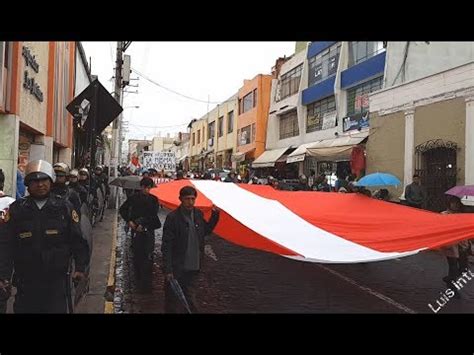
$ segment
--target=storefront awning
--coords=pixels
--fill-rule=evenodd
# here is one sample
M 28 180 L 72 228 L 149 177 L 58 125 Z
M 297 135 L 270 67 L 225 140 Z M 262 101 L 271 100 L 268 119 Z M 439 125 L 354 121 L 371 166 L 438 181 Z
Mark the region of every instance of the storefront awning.
M 266 151 L 257 158 L 252 164 L 252 168 L 258 168 L 271 167 L 275 166 L 275 162 L 287 151 L 289 147 L 284 147 L 286 148 L 281 148 L 272 150 L 268 150 Z
M 325 159 L 328 158 L 333 161 L 344 160 L 349 160 L 352 148 L 368 137 L 368 132 L 359 132 L 359 133 L 337 138 L 317 141 L 300 145 L 295 151 L 288 155 L 286 163 L 291 163 L 303 161 L 306 155 L 317 157 L 321 159 Z
M 245 160 L 245 152 L 237 152 L 239 153 L 234 153 L 231 158 L 232 161 L 236 162 L 240 162 Z
M 246 160 L 247 155 L 249 155 L 253 152 L 255 151 L 255 147 L 251 148 L 250 148 L 242 152 L 237 152 L 231 155 L 231 161 L 236 162 L 242 162 Z
M 291 163 L 303 161 L 305 157 L 307 151 L 307 147 L 308 147 L 315 144 L 315 142 L 310 142 L 312 143 L 308 143 L 300 145 L 297 149 L 290 154 L 289 154 L 287 158 L 286 163 Z

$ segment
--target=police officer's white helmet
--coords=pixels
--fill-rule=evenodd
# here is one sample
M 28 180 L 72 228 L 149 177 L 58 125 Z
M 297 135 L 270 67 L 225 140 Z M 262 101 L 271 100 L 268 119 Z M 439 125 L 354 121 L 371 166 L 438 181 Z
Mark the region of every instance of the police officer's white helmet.
M 57 175 L 62 174 L 60 173 L 67 175 L 69 174 L 69 168 L 67 164 L 60 162 L 59 163 L 55 163 L 53 167 Z
M 53 183 L 56 177 L 53 167 L 51 164 L 44 160 L 36 160 L 28 163 L 25 169 L 25 175 L 24 184 L 28 187 L 29 182 L 33 180 L 39 180 L 49 178 Z
M 81 175 L 85 175 L 89 176 L 89 172 L 87 168 L 82 168 L 79 170 L 79 174 Z
M 76 169 L 72 169 L 69 174 L 69 176 L 74 177 L 78 177 L 79 173 L 80 172 Z

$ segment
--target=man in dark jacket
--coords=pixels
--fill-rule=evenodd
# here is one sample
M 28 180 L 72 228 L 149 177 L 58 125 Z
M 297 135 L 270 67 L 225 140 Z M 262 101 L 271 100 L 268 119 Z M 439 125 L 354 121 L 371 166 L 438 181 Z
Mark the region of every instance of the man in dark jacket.
M 151 281 L 153 261 L 153 254 L 155 242 L 155 229 L 161 228 L 161 222 L 158 217 L 159 207 L 159 202 L 158 198 L 150 193 L 150 190 L 154 185 L 153 179 L 145 177 L 140 181 L 141 191 L 129 197 L 119 209 L 119 213 L 126 222 L 132 231 L 132 245 L 134 265 L 134 269 L 138 285 L 141 291 L 149 292 L 151 289 Z
M 307 179 L 305 175 L 301 175 L 299 178 L 299 182 L 295 187 L 294 191 L 311 191 L 311 189 L 308 184 L 307 181 Z
M 425 190 L 421 184 L 419 175 L 415 174 L 413 177 L 413 182 L 406 186 L 405 193 L 405 197 L 406 201 L 409 206 L 422 209 L 426 201 L 426 194 Z
M 202 212 L 194 207 L 197 195 L 197 190 L 190 186 L 185 186 L 180 191 L 180 197 L 181 205 L 176 209 L 168 214 L 163 229 L 162 251 L 163 261 L 163 269 L 165 276 L 165 313 L 176 313 L 179 309 L 179 304 L 177 298 L 174 294 L 170 284 L 174 277 L 177 280 L 183 290 L 192 311 L 196 312 L 195 289 L 195 284 L 197 276 L 200 270 L 204 253 L 204 242 L 205 236 L 209 235 L 215 227 L 219 219 L 219 212 L 216 206 L 213 206 L 211 218 L 208 223 L 205 221 Z

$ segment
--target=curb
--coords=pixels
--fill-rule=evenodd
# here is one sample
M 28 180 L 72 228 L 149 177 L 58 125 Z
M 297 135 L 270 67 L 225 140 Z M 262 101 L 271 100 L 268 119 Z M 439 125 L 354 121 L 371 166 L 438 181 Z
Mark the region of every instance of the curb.
M 114 305 L 115 281 L 116 254 L 117 234 L 117 210 L 115 210 L 115 215 L 114 217 L 112 242 L 110 262 L 109 267 L 109 272 L 106 289 L 104 296 L 105 297 L 104 314 L 114 314 Z

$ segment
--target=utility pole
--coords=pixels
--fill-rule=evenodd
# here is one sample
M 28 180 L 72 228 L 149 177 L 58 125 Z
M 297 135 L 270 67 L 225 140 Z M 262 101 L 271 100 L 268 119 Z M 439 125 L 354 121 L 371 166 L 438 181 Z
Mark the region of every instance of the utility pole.
M 117 41 L 115 73 L 115 80 L 114 97 L 121 106 L 123 105 L 123 88 L 129 83 L 130 69 L 130 56 L 126 56 L 127 62 L 124 67 L 124 59 L 123 54 L 132 42 L 130 41 Z M 121 129 L 122 113 L 113 121 L 112 140 L 112 154 L 111 165 L 109 172 L 113 170 L 113 174 L 111 177 L 116 178 L 118 175 L 118 170 L 120 159 L 121 143 Z M 119 199 L 118 188 L 116 188 L 111 191 L 111 201 L 113 201 L 113 208 L 118 208 Z

